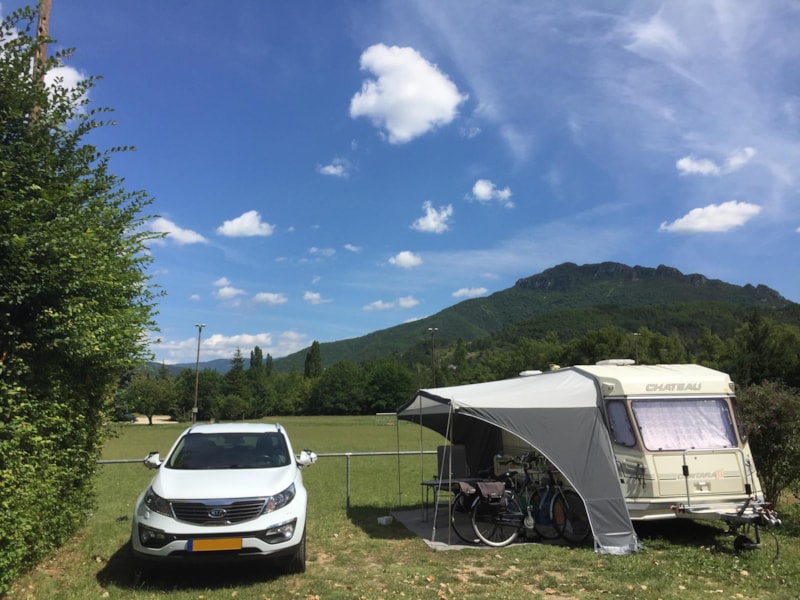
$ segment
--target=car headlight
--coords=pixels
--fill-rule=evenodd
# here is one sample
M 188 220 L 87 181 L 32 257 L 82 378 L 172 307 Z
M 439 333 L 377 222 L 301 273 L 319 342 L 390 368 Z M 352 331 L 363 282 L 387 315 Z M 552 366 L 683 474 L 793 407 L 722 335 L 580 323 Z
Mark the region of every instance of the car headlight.
M 173 517 L 170 502 L 155 493 L 152 488 L 148 488 L 145 494 L 144 502 L 149 509 L 155 512 L 169 517 Z
M 281 492 L 267 498 L 262 514 L 266 514 L 284 507 L 290 503 L 294 498 L 296 494 L 295 484 L 293 482 L 291 485 Z

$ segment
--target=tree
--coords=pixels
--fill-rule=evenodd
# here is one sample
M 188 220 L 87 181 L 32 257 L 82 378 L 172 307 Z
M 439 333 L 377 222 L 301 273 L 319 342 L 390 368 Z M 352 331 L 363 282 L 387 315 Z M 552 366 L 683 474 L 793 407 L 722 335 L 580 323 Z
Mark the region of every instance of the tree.
M 244 368 L 244 359 L 239 349 L 237 349 L 231 363 L 231 367 L 227 373 L 223 376 L 224 383 L 223 390 L 225 398 L 221 405 L 223 414 L 217 415 L 223 418 L 236 419 L 242 418 L 243 415 L 249 414 L 252 396 L 247 374 Z
M 328 368 L 314 383 L 309 401 L 308 414 L 342 415 L 347 414 L 362 414 L 366 408 L 367 402 L 365 394 L 365 378 L 363 369 L 349 361 L 340 361 Z
M 27 7 L 14 13 L 0 24 L 0 262 L 0 498 L 4 499 L 0 520 L 0 596 L 18 571 L 38 560 L 73 532 L 91 505 L 93 476 L 117 382 L 148 356 L 147 333 L 156 329 L 153 319 L 157 295 L 145 272 L 151 260 L 145 244 L 155 235 L 146 232 L 144 211 L 151 201 L 144 192 L 127 192 L 110 169 L 110 160 L 116 150 L 102 151 L 84 141 L 92 131 L 111 123 L 99 119 L 107 110 L 89 107 L 89 93 L 97 79 L 87 78 L 70 88 L 60 80 L 45 88 L 44 73 L 58 64 L 58 55 L 42 63 L 34 59 L 44 39 L 35 37 L 35 12 Z
M 765 381 L 759 384 L 740 388 L 737 395 L 745 428 L 758 470 L 758 474 L 768 501 L 778 503 L 784 490 L 800 481 L 800 392 L 781 383 Z
M 323 371 L 321 351 L 319 342 L 315 340 L 310 347 L 309 351 L 306 355 L 304 369 L 304 377 L 312 379 L 321 376 Z
M 800 387 L 800 330 L 794 326 L 776 323 L 772 320 L 763 316 L 758 312 L 754 312 L 748 320 L 738 328 L 733 338 L 728 341 L 722 362 L 723 367 L 739 385 L 758 384 L 765 380 L 782 381 L 791 386 Z
M 131 380 L 122 394 L 122 398 L 128 408 L 145 415 L 148 419 L 148 424 L 153 425 L 153 415 L 168 411 L 174 403 L 176 396 L 176 388 L 173 380 L 160 374 L 156 376 L 148 372 L 137 372 Z
M 393 412 L 411 398 L 416 388 L 413 383 L 411 373 L 396 360 L 385 360 L 374 363 L 369 366 L 365 388 L 365 412 Z

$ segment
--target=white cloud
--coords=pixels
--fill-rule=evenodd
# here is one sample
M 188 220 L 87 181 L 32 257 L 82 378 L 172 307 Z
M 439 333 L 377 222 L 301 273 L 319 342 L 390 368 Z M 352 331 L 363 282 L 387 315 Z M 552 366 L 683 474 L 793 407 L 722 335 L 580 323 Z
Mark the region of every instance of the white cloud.
M 679 172 L 683 175 L 719 175 L 728 174 L 740 169 L 744 166 L 755 156 L 756 152 L 752 147 L 745 147 L 729 155 L 725 160 L 723 166 L 720 166 L 710 159 L 687 156 L 680 159 L 676 162 L 676 166 Z
M 702 208 L 697 208 L 692 210 L 684 216 L 670 223 L 665 222 L 660 225 L 659 230 L 676 233 L 692 233 L 723 232 L 741 226 L 761 212 L 762 207 L 751 203 L 732 201 L 717 205 L 713 204 Z
M 226 285 L 227 286 L 220 287 L 218 290 L 214 292 L 214 296 L 221 300 L 226 301 L 230 301 L 235 299 L 240 296 L 248 294 L 245 290 Z
M 750 147 L 746 147 L 730 155 L 726 160 L 726 164 L 725 168 L 726 172 L 732 172 L 744 166 L 756 155 L 756 150 Z
M 447 222 L 453 213 L 453 209 L 452 205 L 442 206 L 437 211 L 429 200 L 423 203 L 423 209 L 426 214 L 418 219 L 412 224 L 411 228 L 421 232 L 442 233 L 450 229 Z
M 313 255 L 318 255 L 322 256 L 327 257 L 333 256 L 336 252 L 336 250 L 331 248 L 325 248 L 311 247 L 308 252 Z
M 477 288 L 461 288 L 452 293 L 453 298 L 470 298 L 482 296 L 488 292 L 487 288 L 483 287 Z
M 323 298 L 320 293 L 307 291 L 304 294 L 303 299 L 308 303 L 314 305 L 325 303 L 332 302 L 332 300 Z
M 357 246 L 349 243 L 344 245 L 344 248 L 349 251 L 354 253 L 358 253 L 361 252 L 362 248 L 363 247 Z
M 61 80 L 59 87 L 70 90 L 74 90 L 79 83 L 86 78 L 81 73 L 72 67 L 63 65 L 51 69 L 46 73 L 44 78 L 45 84 L 51 91 L 54 87 L 57 79 Z
M 251 210 L 232 220 L 227 220 L 216 230 L 218 234 L 229 237 L 239 237 L 268 236 L 272 234 L 274 230 L 274 226 L 262 221 L 259 213 L 255 210 Z
M 693 156 L 687 156 L 680 159 L 676 162 L 676 166 L 681 174 L 715 175 L 720 174 L 720 167 L 712 161 L 708 159 L 698 159 Z
M 206 238 L 194 231 L 181 228 L 171 221 L 162 217 L 158 217 L 148 222 L 149 230 L 158 233 L 167 233 L 165 239 L 152 240 L 151 243 L 162 244 L 164 240 L 173 241 L 179 245 L 184 245 L 198 243 L 207 243 Z
M 342 178 L 346 178 L 349 176 L 350 164 L 346 159 L 340 158 L 335 158 L 330 164 L 318 167 L 318 172 L 323 175 Z
M 202 338 L 201 345 L 201 361 L 204 362 L 219 358 L 229 359 L 235 353 L 237 349 L 246 354 L 246 350 L 259 346 L 265 354 L 269 354 L 275 358 L 283 357 L 303 349 L 309 345 L 308 336 L 294 331 L 288 330 L 277 335 L 277 344 L 272 333 L 265 332 L 253 334 L 240 334 L 228 336 L 220 334 L 214 334 Z M 174 341 L 162 341 L 153 345 L 170 357 L 166 362 L 170 364 L 190 362 L 194 364 L 197 345 L 197 335 L 185 339 Z
M 397 301 L 397 306 L 402 309 L 411 308 L 418 305 L 419 301 L 412 296 L 399 297 Z
M 254 295 L 253 300 L 254 303 L 272 306 L 275 306 L 287 303 L 288 299 L 285 294 L 280 293 L 260 292 Z
M 423 261 L 419 256 L 409 251 L 402 251 L 389 259 L 390 264 L 406 269 L 415 267 L 421 265 Z
M 485 179 L 479 179 L 474 184 L 472 190 L 472 198 L 481 202 L 486 203 L 495 200 L 505 207 L 510 208 L 514 208 L 514 203 L 510 200 L 512 193 L 509 187 L 498 189 L 492 181 Z
M 364 116 L 370 119 L 375 126 L 387 130 L 389 143 L 403 144 L 439 126 L 448 124 L 456 118 L 458 105 L 466 100 L 449 78 L 412 48 L 376 44 L 365 50 L 360 59 L 360 69 L 373 73 L 376 78 L 364 81 L 361 90 L 352 97 L 350 105 L 350 117 L 355 118 Z
M 201 298 L 199 294 L 191 294 L 188 299 L 188 300 L 192 302 L 196 302 L 200 301 Z
M 363 307 L 363 310 L 368 312 L 375 311 L 392 310 L 395 306 L 393 302 L 385 302 L 382 300 L 377 300 Z
M 222 277 L 213 282 L 213 284 L 216 287 L 228 286 L 231 282 L 230 281 L 227 277 Z
M 386 302 L 382 300 L 378 300 L 364 306 L 363 310 L 367 312 L 378 311 L 393 310 L 397 309 L 401 310 L 411 308 L 418 305 L 419 301 L 412 296 L 405 296 L 393 301 Z

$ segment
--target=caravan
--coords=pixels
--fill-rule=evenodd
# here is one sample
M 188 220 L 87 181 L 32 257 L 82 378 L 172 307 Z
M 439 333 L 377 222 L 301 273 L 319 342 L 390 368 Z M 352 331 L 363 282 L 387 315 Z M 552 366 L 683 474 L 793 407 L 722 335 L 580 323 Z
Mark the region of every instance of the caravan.
M 592 365 L 581 365 L 545 372 L 526 372 L 514 379 L 450 387 L 419 390 L 414 399 L 398 411 L 398 417 L 438 431 L 454 444 L 464 444 L 469 471 L 478 473 L 497 466 L 497 455 L 514 456 L 532 447 L 556 470 L 566 486 L 576 491 L 584 502 L 599 553 L 628 553 L 641 547 L 631 521 L 684 518 L 725 521 L 733 534 L 747 526 L 755 526 L 756 541 L 739 534 L 735 541 L 737 549 L 759 547 L 758 527 L 780 523 L 765 501 L 746 436 L 739 420 L 733 385 L 727 374 L 697 365 L 635 365 L 631 360 L 611 360 Z
M 574 367 L 592 376 L 598 385 L 613 446 L 620 482 L 632 520 L 648 520 L 678 517 L 702 520 L 723 520 L 734 528 L 748 524 L 775 524 L 775 517 L 766 506 L 753 458 L 738 412 L 733 383 L 727 374 L 697 365 L 633 365 L 631 361 L 603 361 L 597 365 Z M 747 540 L 739 539 L 737 545 L 750 544 Z

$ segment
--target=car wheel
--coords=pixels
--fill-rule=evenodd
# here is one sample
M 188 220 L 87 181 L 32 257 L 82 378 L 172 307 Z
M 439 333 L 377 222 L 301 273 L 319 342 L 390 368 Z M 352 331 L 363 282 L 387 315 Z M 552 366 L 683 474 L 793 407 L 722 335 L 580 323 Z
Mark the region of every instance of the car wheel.
M 286 559 L 283 565 L 283 569 L 286 574 L 297 574 L 304 573 L 306 569 L 306 538 L 304 533 L 301 541 L 293 554 Z

